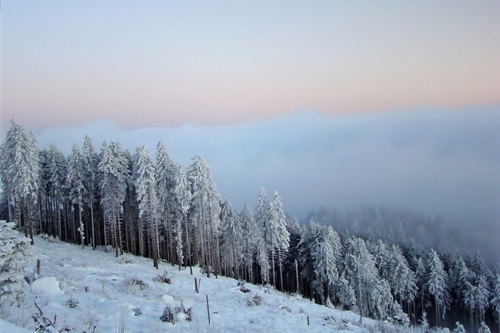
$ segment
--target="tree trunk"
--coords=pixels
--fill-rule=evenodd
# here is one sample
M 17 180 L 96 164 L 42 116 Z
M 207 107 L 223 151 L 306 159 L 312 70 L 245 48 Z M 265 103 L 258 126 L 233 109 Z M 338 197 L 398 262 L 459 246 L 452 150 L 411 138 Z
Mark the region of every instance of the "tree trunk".
M 79 221 L 80 237 L 82 249 L 84 249 L 84 228 L 82 220 L 81 211 L 81 207 L 82 206 L 78 205 L 79 219 Z

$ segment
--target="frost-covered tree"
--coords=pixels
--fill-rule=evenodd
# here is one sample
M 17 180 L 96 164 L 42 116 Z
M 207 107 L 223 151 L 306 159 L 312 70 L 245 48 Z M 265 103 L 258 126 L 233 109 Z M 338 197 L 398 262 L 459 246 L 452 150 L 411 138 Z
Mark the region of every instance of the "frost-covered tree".
M 500 332 L 500 272 L 497 272 L 494 277 L 492 285 L 492 295 L 490 303 L 491 304 L 491 308 L 498 324 L 498 328 Z
M 255 216 L 257 225 L 258 225 L 261 231 L 263 238 L 261 245 L 264 248 L 259 248 L 258 252 L 259 252 L 263 268 L 263 277 L 264 283 L 269 283 L 269 262 L 267 253 L 269 252 L 271 243 L 270 236 L 269 222 L 270 218 L 269 213 L 269 205 L 270 205 L 265 189 L 261 186 L 257 200 L 257 204 Z
M 47 153 L 47 157 L 48 189 L 48 193 L 50 200 L 50 208 L 52 218 L 55 214 L 55 225 L 53 229 L 61 240 L 62 238 L 62 212 L 64 205 L 65 198 L 66 176 L 68 168 L 67 161 L 62 152 L 53 145 L 51 145 Z
M 236 211 L 232 207 L 230 201 L 227 199 L 221 203 L 221 214 L 220 218 L 221 222 L 220 229 L 220 237 L 222 264 L 225 269 L 225 275 L 239 279 L 240 277 L 239 269 L 242 258 L 243 246 L 244 239 L 243 238 L 243 230 L 239 216 Z
M 36 140 L 32 132 L 28 132 L 12 118 L 11 124 L 6 137 L 0 148 L 0 162 L 2 182 L 5 183 L 8 200 L 13 202 L 8 204 L 18 208 L 23 218 L 21 226 L 24 227 L 25 235 L 29 235 L 33 244 L 33 208 L 38 198 L 38 190 L 40 173 L 39 152 L 36 146 Z M 13 214 L 9 214 L 11 218 Z
M 286 226 L 287 223 L 286 218 L 282 209 L 282 202 L 277 190 L 275 192 L 272 201 L 269 206 L 269 220 L 268 222 L 270 235 L 270 246 L 273 270 L 273 284 L 276 285 L 275 266 L 275 256 L 277 259 L 279 268 L 280 284 L 281 289 L 283 289 L 283 264 L 284 256 L 288 250 L 289 244 L 289 233 Z
M 186 170 L 183 165 L 178 165 L 177 170 L 175 181 L 176 184 L 175 189 L 175 198 L 177 199 L 178 205 L 180 212 L 180 220 L 184 229 L 185 238 L 185 242 L 187 250 L 187 259 L 189 263 L 191 275 L 192 275 L 192 268 L 191 245 L 190 233 L 189 231 L 191 228 L 189 221 L 187 218 L 187 214 L 191 206 L 191 201 L 192 197 L 187 176 Z M 177 249 L 177 253 L 182 252 L 182 247 L 178 242 Z M 182 230 L 178 230 L 178 234 L 182 235 Z M 181 229 L 178 224 L 177 228 Z
M 391 258 L 391 254 L 388 245 L 380 239 L 374 244 L 372 243 L 370 247 L 370 251 L 373 255 L 375 260 L 375 264 L 381 278 L 383 278 L 387 280 L 390 274 L 390 270 L 389 267 Z
M 340 275 L 340 277 L 337 281 L 337 285 L 336 287 L 337 293 L 337 297 L 339 301 L 343 308 L 351 309 L 352 307 L 356 305 L 356 297 L 355 292 L 353 288 L 349 283 L 345 276 L 345 272 Z
M 389 261 L 387 264 L 387 269 L 388 273 L 385 278 L 388 281 L 394 296 L 400 303 L 403 301 L 410 305 L 414 300 L 417 293 L 416 278 L 401 250 L 398 245 L 392 245 L 390 251 L 390 256 Z
M 101 174 L 100 186 L 101 194 L 101 204 L 103 208 L 104 216 L 110 231 L 111 235 L 112 244 L 115 248 L 116 252 L 116 256 L 123 252 L 122 247 L 122 230 L 121 226 L 123 209 L 122 205 L 125 198 L 127 186 L 127 180 L 130 176 L 128 166 L 128 161 L 120 144 L 116 142 L 111 142 L 109 146 L 105 141 L 102 147 L 98 168 Z M 105 242 L 108 240 L 105 234 Z
M 298 246 L 299 258 L 298 262 L 301 269 L 301 277 L 306 283 L 307 287 L 306 291 L 306 295 L 308 294 L 312 297 L 315 291 L 315 287 L 314 283 L 315 277 L 314 256 L 314 252 L 313 250 L 316 246 L 316 240 L 320 238 L 321 230 L 321 226 L 311 219 L 308 224 L 304 228 L 302 236 Z
M 442 262 L 439 256 L 435 250 L 431 249 L 426 261 L 427 270 L 427 274 L 424 287 L 430 297 L 433 299 L 436 313 L 436 319 L 439 327 L 441 317 L 444 318 L 449 298 L 448 293 L 448 288 L 447 284 L 448 276 L 445 270 Z
M 91 138 L 86 134 L 82 148 L 82 162 L 83 182 L 86 189 L 87 196 L 84 201 L 87 206 L 89 210 L 90 223 L 91 231 L 91 241 L 94 251 L 96 247 L 96 228 L 94 222 L 94 212 L 95 196 L 97 180 L 97 155 Z
M 388 318 L 391 314 L 391 310 L 393 309 L 393 304 L 394 300 L 391 294 L 391 287 L 388 282 L 384 279 L 379 279 L 374 286 L 370 291 L 368 301 L 370 311 L 370 315 L 380 320 L 384 320 Z M 397 314 L 399 315 L 400 310 L 396 310 Z
M 84 227 L 82 217 L 82 213 L 83 209 L 82 204 L 84 199 L 87 195 L 85 186 L 84 185 L 84 176 L 82 159 L 79 147 L 75 143 L 72 147 L 71 154 L 69 158 L 69 165 L 67 177 L 67 185 L 69 189 L 69 199 L 71 203 L 71 210 L 74 211 L 74 206 L 78 207 L 77 208 L 78 214 L 78 225 L 79 223 L 78 231 L 80 238 L 82 249 L 84 248 L 84 244 L 85 236 Z
M 133 174 L 133 180 L 135 184 L 137 200 L 139 207 L 139 218 L 144 220 L 146 223 L 151 244 L 154 264 L 154 268 L 158 269 L 159 249 L 158 218 L 158 199 L 156 193 L 155 170 L 148 150 L 143 146 L 137 148 L 134 159 Z
M 370 293 L 377 288 L 379 284 L 378 272 L 375 266 L 375 260 L 371 253 L 367 250 L 366 245 L 363 239 L 354 237 L 350 237 L 347 241 L 345 257 L 344 262 L 344 266 L 346 277 L 350 284 L 354 289 L 356 293 L 356 297 L 360 315 L 360 321 L 362 321 L 363 314 L 364 315 L 369 313 L 369 306 L 374 295 Z
M 320 227 L 318 235 L 313 241 L 310 249 L 313 261 L 314 273 L 314 284 L 316 292 L 322 298 L 322 302 L 325 303 L 325 294 L 327 298 L 331 298 L 331 290 L 338 280 L 338 265 L 337 261 L 340 259 L 342 248 L 340 238 L 336 231 L 330 226 L 323 226 L 325 227 Z
M 256 223 L 253 212 L 249 206 L 246 203 L 239 215 L 240 220 L 244 237 L 243 236 L 242 262 L 246 276 L 245 279 L 255 284 L 253 272 L 253 267 L 254 257 L 256 256 L 259 244 L 262 238 L 261 232 Z
M 289 273 L 288 281 L 289 279 L 290 285 L 295 287 L 290 290 L 300 294 L 300 286 L 299 269 L 298 261 L 300 256 L 299 249 L 299 245 L 302 235 L 303 231 L 296 217 L 295 218 L 287 223 L 287 228 L 289 232 L 290 236 L 290 244 L 288 252 L 284 263 L 285 271 Z M 295 272 L 292 274 L 289 272 Z
M 30 240 L 14 229 L 16 224 L 11 222 L 0 221 L 0 309 L 6 306 L 16 305 L 21 301 L 24 294 L 23 290 L 27 284 L 24 278 L 23 272 L 26 265 L 33 253 L 33 248 L 30 244 Z
M 179 260 L 179 244 L 174 238 L 178 238 L 179 235 L 173 236 L 178 223 L 177 214 L 179 211 L 178 202 L 175 191 L 176 185 L 176 180 L 177 168 L 170 158 L 166 150 L 164 143 L 160 141 L 157 146 L 155 171 L 156 179 L 156 189 L 159 202 L 160 216 L 161 222 L 165 236 L 166 246 L 166 259 L 172 263 Z
M 218 236 L 220 224 L 220 197 L 210 171 L 209 166 L 205 160 L 200 156 L 195 156 L 189 169 L 188 176 L 191 185 L 192 195 L 192 205 L 191 214 L 194 227 L 196 231 L 195 239 L 199 257 L 199 263 L 207 267 L 207 274 L 209 277 L 212 269 L 217 276 L 220 271 L 220 265 L 219 261 L 220 253 Z

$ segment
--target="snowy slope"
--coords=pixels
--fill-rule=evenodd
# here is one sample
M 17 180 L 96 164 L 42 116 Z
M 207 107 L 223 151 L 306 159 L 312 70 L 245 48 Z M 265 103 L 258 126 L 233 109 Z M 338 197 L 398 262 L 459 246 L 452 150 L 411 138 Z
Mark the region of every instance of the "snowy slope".
M 0 332 L 5 333 L 32 333 L 32 331 L 28 330 L 12 324 L 1 319 L 0 320 Z
M 38 304 L 46 317 L 52 319 L 57 315 L 56 325 L 59 329 L 67 327 L 73 332 L 90 332 L 98 320 L 96 332 L 187 332 L 330 332 L 338 331 L 349 332 L 373 332 L 377 326 L 384 325 L 369 319 L 363 319 L 363 325 L 358 324 L 358 315 L 321 306 L 300 297 L 285 294 L 272 290 L 267 293 L 262 287 L 246 283 L 249 293 L 240 291 L 236 280 L 222 277 L 210 279 L 200 273 L 199 268 L 193 268 L 194 276 L 190 275 L 189 269 L 182 270 L 165 263 L 160 263 L 160 270 L 155 270 L 150 259 L 132 256 L 134 263 L 120 263 L 113 251 L 106 253 L 101 249 L 94 251 L 90 248 L 85 248 L 60 242 L 50 243 L 43 239 L 35 238 L 35 257 L 29 269 L 35 270 L 37 257 L 41 262 L 41 275 L 31 286 L 30 298 Z M 159 320 L 168 303 L 173 308 L 183 306 L 185 310 L 191 308 L 191 321 L 186 320 L 187 315 L 181 312 L 175 316 L 178 320 L 175 324 Z M 166 270 L 171 280 L 171 284 L 154 280 Z M 201 280 L 200 293 L 195 292 L 194 277 Z M 209 299 L 211 324 L 208 325 L 206 295 Z M 256 305 L 252 300 L 257 295 L 262 297 L 262 305 Z M 4 329 L 0 325 L 0 332 L 18 332 L 10 329 Z M 33 306 L 31 313 L 38 312 Z

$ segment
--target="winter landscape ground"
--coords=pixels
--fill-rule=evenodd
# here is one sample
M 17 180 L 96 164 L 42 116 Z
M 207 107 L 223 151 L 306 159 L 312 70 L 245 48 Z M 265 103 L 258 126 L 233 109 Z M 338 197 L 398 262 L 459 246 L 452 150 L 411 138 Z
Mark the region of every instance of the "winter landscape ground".
M 36 329 L 32 315 L 39 313 L 35 306 L 35 302 L 43 312 L 43 316 L 56 322 L 55 328 L 61 332 L 66 328 L 71 332 L 92 332 L 96 324 L 95 332 L 131 333 L 146 332 L 327 332 L 420 332 L 421 328 L 403 328 L 365 318 L 360 325 L 358 315 L 349 311 L 342 311 L 317 304 L 300 296 L 285 294 L 271 289 L 267 292 L 263 286 L 246 283 L 247 292 L 243 292 L 237 280 L 225 277 L 209 278 L 195 267 L 191 276 L 189 268 L 180 269 L 162 261 L 158 270 L 153 267 L 151 259 L 126 255 L 116 258 L 113 251 L 105 252 L 103 248 L 92 251 L 91 246 L 83 249 L 79 246 L 57 241 L 52 238 L 35 237 L 35 253 L 27 268 L 32 271 L 35 279 L 29 286 L 29 308 L 11 312 L 9 320 L 30 330 Z M 19 333 L 27 330 L 0 321 L 0 332 Z M 175 312 L 184 309 L 173 316 L 175 323 L 160 320 L 167 305 Z M 195 292 L 194 277 L 200 281 L 199 293 Z M 159 281 L 166 271 L 171 283 Z M 40 275 L 36 275 L 36 262 L 39 258 L 41 266 Z M 210 325 L 207 314 L 207 294 L 210 308 Z

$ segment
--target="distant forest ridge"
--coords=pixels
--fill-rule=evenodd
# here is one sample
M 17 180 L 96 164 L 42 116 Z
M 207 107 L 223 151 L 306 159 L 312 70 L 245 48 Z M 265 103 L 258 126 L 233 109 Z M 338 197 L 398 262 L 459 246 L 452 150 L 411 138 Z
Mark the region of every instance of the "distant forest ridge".
M 362 237 L 369 240 L 376 241 L 380 239 L 388 243 L 404 246 L 414 245 L 423 248 L 433 248 L 443 252 L 455 253 L 465 257 L 475 255 L 476 251 L 480 252 L 491 270 L 500 265 L 500 247 L 496 238 L 500 233 L 500 224 L 490 224 L 486 225 L 482 223 L 457 221 L 451 218 L 440 215 L 431 217 L 421 212 L 405 209 L 395 209 L 383 206 L 377 207 L 365 206 L 358 209 L 345 212 L 340 212 L 323 207 L 309 211 L 302 223 L 312 220 L 324 225 L 331 225 L 341 234 L 348 237 L 353 236 Z

